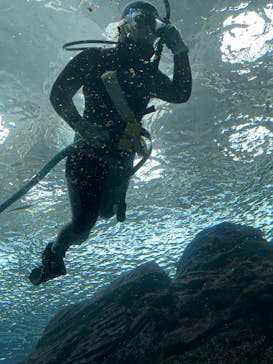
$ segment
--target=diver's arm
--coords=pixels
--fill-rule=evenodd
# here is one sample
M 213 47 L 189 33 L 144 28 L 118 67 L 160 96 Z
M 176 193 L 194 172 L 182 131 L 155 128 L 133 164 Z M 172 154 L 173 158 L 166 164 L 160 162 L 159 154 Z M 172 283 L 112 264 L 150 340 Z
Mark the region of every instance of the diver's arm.
M 187 102 L 191 94 L 192 84 L 192 80 L 191 69 L 190 65 L 187 51 L 183 51 L 179 53 L 174 55 L 174 67 L 173 78 L 172 80 L 166 75 L 159 70 L 156 77 L 153 88 L 152 97 L 155 97 L 171 103 L 182 103 Z
M 76 124 L 81 117 L 73 101 L 73 97 L 82 86 L 87 73 L 90 77 L 90 72 L 92 72 L 92 58 L 97 58 L 92 53 L 92 49 L 89 50 L 82 52 L 71 60 L 60 74 L 53 85 L 50 96 L 50 100 L 53 107 L 59 116 L 62 118 L 74 129 Z

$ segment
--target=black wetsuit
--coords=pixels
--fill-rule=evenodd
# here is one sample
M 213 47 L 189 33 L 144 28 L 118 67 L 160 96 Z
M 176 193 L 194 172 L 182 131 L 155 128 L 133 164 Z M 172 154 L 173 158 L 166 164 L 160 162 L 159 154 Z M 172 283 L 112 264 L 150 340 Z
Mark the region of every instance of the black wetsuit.
M 80 116 L 71 99 L 82 86 L 85 101 L 84 118 L 92 123 L 104 125 L 110 133 L 110 141 L 106 148 L 94 151 L 87 144 L 67 158 L 66 173 L 72 210 L 72 222 L 75 232 L 81 235 L 87 235 L 99 216 L 108 217 L 113 216 L 113 204 L 118 205 L 117 220 L 123 220 L 125 212 L 125 196 L 129 181 L 130 173 L 133 164 L 134 152 L 122 153 L 117 150 L 116 146 L 124 131 L 125 126 L 107 93 L 100 77 L 106 71 L 116 71 L 120 85 L 126 96 L 129 106 L 140 123 L 151 98 L 158 98 L 171 103 L 179 103 L 186 102 L 190 96 L 191 90 L 191 72 L 187 53 L 181 53 L 174 56 L 174 71 L 173 80 L 171 80 L 149 62 L 153 50 L 145 51 L 136 47 L 129 47 L 123 43 L 114 48 L 91 48 L 82 52 L 71 60 L 59 76 L 53 86 L 51 94 L 51 102 L 57 112 L 73 129 Z

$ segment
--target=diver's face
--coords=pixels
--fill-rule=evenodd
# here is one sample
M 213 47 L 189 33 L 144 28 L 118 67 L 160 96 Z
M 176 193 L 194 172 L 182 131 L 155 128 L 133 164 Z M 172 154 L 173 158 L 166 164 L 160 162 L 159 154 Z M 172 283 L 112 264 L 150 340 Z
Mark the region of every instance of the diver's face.
M 152 45 L 157 37 L 155 36 L 156 21 L 154 15 L 146 14 L 140 10 L 133 10 L 127 17 L 126 22 L 125 29 L 127 36 L 136 42 L 142 41 L 148 43 Z

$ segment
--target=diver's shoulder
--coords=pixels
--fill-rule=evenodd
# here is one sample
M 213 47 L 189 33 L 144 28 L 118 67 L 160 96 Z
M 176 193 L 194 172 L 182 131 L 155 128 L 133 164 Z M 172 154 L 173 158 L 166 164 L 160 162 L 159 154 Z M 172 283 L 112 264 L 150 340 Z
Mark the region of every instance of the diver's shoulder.
M 100 53 L 101 57 L 105 58 L 106 57 L 116 56 L 117 52 L 117 48 L 115 46 L 113 47 L 102 47 L 98 49 L 100 49 Z

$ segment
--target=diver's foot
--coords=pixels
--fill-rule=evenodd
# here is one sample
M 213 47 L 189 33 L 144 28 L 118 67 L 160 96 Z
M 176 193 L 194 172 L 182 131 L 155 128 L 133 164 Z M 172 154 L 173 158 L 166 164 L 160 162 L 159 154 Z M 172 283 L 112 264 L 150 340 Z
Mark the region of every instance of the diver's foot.
M 44 251 L 42 255 L 42 266 L 33 269 L 29 276 L 30 281 L 34 285 L 38 285 L 51 279 L 53 279 L 66 274 L 66 269 L 64 263 L 63 258 L 56 255 L 56 254 L 52 253 L 51 249 L 52 243 L 51 243 L 49 244 L 48 244 Z

